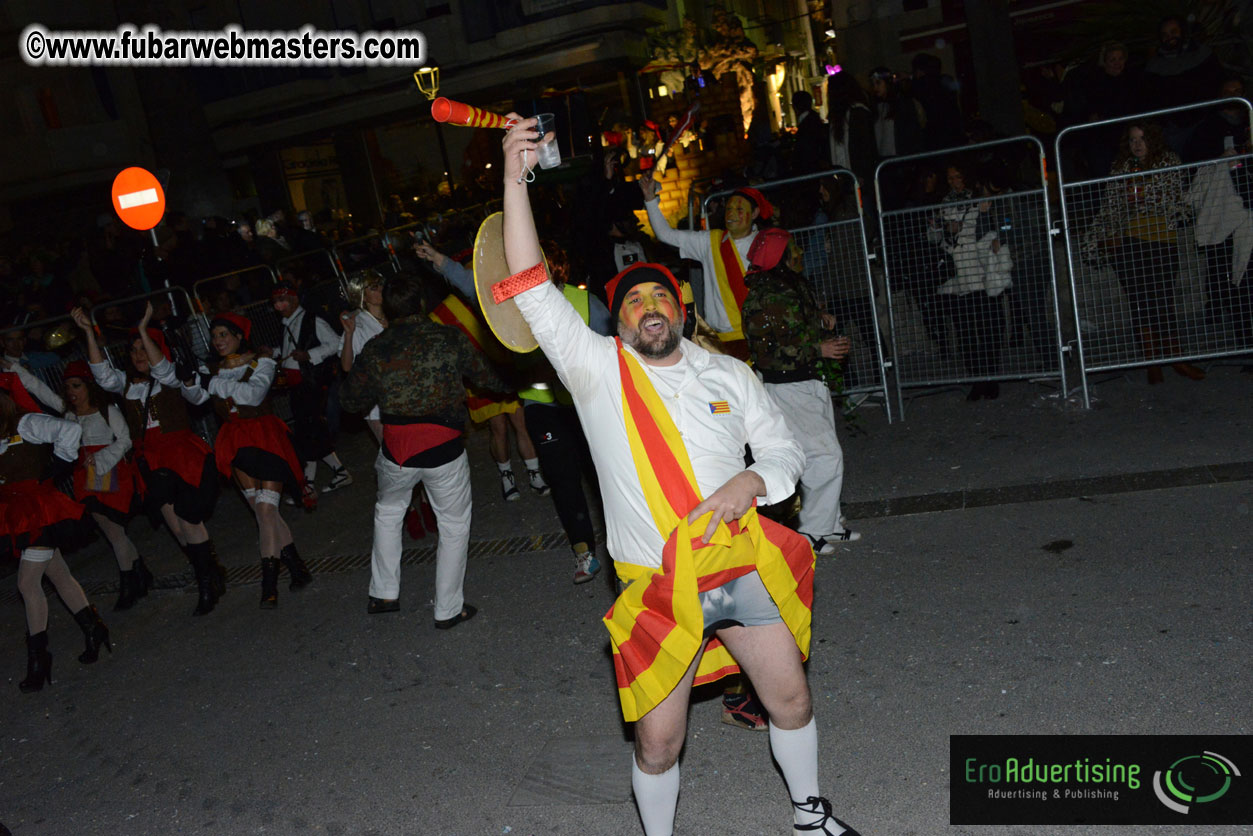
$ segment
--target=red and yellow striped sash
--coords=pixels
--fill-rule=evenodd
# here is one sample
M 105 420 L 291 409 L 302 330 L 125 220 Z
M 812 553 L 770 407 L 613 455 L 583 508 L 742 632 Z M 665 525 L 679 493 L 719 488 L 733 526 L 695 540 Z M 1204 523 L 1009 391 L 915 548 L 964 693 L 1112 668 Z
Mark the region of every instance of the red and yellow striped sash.
M 712 262 L 719 293 L 730 323 L 730 331 L 719 333 L 723 341 L 743 339 L 741 309 L 748 292 L 745 281 L 745 266 L 730 234 L 723 230 L 716 229 L 709 231 L 712 237 Z
M 703 642 L 704 621 L 698 594 L 756 570 L 805 657 L 809 653 L 814 555 L 806 539 L 758 515 L 755 506 L 739 522 L 720 523 L 709 545 L 699 539 L 709 520 L 709 514 L 688 525 L 685 514 L 701 502 L 691 463 L 676 427 L 639 362 L 619 346 L 619 361 L 627 435 L 646 502 L 658 531 L 667 537 L 660 569 L 618 562 L 618 575 L 629 584 L 603 619 L 610 633 L 623 718 L 636 721 L 674 690 Z M 708 643 L 696 674 L 697 685 L 740 671 L 736 661 L 716 637 Z

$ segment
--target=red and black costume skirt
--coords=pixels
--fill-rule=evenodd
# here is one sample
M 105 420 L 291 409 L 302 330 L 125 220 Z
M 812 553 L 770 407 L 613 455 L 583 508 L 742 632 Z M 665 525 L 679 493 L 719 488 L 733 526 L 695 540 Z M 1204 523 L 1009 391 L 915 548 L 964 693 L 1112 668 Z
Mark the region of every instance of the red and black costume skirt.
M 137 461 L 145 484 L 145 504 L 150 512 L 158 512 L 161 507 L 170 504 L 178 517 L 192 524 L 204 522 L 212 513 L 219 492 L 219 483 L 212 450 L 204 440 L 190 430 L 163 431 L 155 427 L 149 429 L 135 448 Z
M 121 525 L 125 525 L 140 506 L 144 491 L 144 483 L 138 467 L 131 461 L 125 458 L 118 462 L 107 476 L 107 489 L 97 490 L 88 486 L 87 457 L 99 450 L 104 449 L 105 445 L 88 445 L 80 448 L 79 462 L 73 474 L 74 498 L 84 505 L 92 514 L 100 514 Z
M 25 548 L 57 548 L 74 540 L 74 531 L 86 508 L 55 488 L 51 481 L 41 482 L 33 479 L 0 486 L 0 542 L 11 546 L 16 556 Z
M 282 420 L 272 414 L 246 418 L 231 418 L 221 427 L 215 440 L 214 453 L 218 471 L 229 478 L 235 469 L 256 480 L 282 483 L 286 491 L 297 501 L 301 500 L 305 481 L 302 468 L 291 442 L 289 429 Z

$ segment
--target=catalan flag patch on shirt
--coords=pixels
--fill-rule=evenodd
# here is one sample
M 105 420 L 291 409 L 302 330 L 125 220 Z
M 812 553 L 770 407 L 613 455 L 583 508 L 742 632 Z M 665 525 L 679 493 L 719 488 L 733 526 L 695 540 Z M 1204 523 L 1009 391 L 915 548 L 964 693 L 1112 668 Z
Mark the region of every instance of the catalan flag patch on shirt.
M 712 414 L 729 414 L 731 410 L 728 401 L 715 401 L 713 402 L 709 402 L 709 407 Z

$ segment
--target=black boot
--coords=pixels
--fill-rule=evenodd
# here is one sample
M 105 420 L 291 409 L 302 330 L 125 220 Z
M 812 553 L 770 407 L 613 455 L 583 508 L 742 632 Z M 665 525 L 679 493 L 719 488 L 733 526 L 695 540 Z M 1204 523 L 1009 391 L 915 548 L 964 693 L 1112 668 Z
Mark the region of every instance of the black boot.
M 131 570 L 119 570 L 119 595 L 114 607 L 113 611 L 123 611 L 132 608 L 136 602 L 138 597 L 137 590 L 142 589 L 142 581 L 138 573 L 133 569 Z
M 218 600 L 214 579 L 214 568 L 208 542 L 197 544 L 188 544 L 187 549 L 188 556 L 192 563 L 198 587 L 198 601 L 192 616 L 197 616 L 207 614 L 213 610 Z
M 27 677 L 19 683 L 20 692 L 28 693 L 41 690 L 46 681 L 49 686 L 52 684 L 51 675 L 52 656 L 48 650 L 48 638 L 46 630 L 34 635 L 27 635 L 26 639 L 28 652 Z
M 225 596 L 227 587 L 226 583 L 227 577 L 227 570 L 221 563 L 212 540 L 207 540 L 206 544 L 209 550 L 211 571 L 211 579 L 213 580 L 215 592 L 219 599 Z
M 144 562 L 142 557 L 137 556 L 132 567 L 133 571 L 135 571 L 140 582 L 137 588 L 137 598 L 145 597 L 148 593 L 149 589 L 153 588 L 155 579 L 153 575 Z
M 112 647 L 109 637 L 109 631 L 95 607 L 88 605 L 74 614 L 74 618 L 82 630 L 85 638 L 86 646 L 84 653 L 78 657 L 80 662 L 84 664 L 91 664 L 97 661 L 99 648 L 103 644 L 112 654 Z
M 290 579 L 289 589 L 293 591 L 301 589 L 313 581 L 313 576 L 299 555 L 293 542 L 284 547 L 280 553 L 280 558 L 289 571 Z
M 278 593 L 277 589 L 280 564 L 278 559 L 273 557 L 261 559 L 262 591 L 260 603 L 260 609 L 273 609 L 278 607 Z

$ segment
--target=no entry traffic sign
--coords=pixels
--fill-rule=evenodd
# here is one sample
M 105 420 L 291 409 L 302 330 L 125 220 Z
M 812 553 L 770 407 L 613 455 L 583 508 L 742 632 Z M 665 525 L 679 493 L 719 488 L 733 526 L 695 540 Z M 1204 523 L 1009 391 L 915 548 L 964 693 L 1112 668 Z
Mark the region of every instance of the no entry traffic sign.
M 112 186 L 112 199 L 115 211 L 123 223 L 136 230 L 149 230 L 156 226 L 162 218 L 166 205 L 164 192 L 160 183 L 152 173 L 140 167 L 129 167 L 120 172 L 116 177 Z

